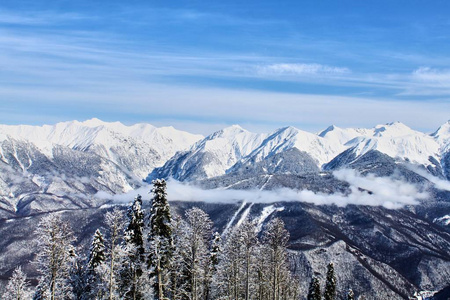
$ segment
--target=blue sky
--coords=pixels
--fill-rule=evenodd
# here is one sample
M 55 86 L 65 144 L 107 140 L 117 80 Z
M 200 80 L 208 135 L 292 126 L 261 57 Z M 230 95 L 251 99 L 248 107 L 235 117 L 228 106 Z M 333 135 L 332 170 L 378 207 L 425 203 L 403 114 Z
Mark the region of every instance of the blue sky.
M 172 125 L 177 128 L 205 134 L 225 126 L 237 123 L 253 131 L 269 131 L 282 126 L 291 125 L 310 131 L 318 131 L 332 124 L 344 127 L 370 127 L 381 123 L 400 121 L 416 129 L 431 132 L 450 118 L 450 5 L 448 1 L 264 1 L 86 1 L 39 1 L 1 0 L 0 8 L 0 124 L 46 124 L 75 119 L 82 120 L 95 117 L 108 121 L 121 121 L 125 123 L 148 122 L 158 126 Z

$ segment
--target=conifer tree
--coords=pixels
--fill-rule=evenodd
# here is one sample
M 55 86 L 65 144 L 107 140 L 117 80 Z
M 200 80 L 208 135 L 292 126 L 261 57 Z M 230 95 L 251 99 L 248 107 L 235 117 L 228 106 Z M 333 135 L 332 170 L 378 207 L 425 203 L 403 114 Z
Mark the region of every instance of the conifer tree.
M 148 266 L 151 271 L 151 276 L 153 277 L 154 283 L 155 299 L 164 299 L 168 288 L 170 276 L 169 275 L 169 269 L 173 252 L 172 221 L 169 204 L 167 198 L 166 187 L 166 183 L 164 179 L 157 179 L 152 182 L 153 186 L 152 192 L 153 196 L 151 205 L 149 225 L 149 232 L 148 239 L 150 247 L 148 262 Z
M 106 292 L 104 283 L 103 282 L 103 272 L 105 260 L 105 248 L 103 236 L 101 232 L 97 229 L 94 234 L 92 243 L 90 249 L 89 257 L 87 265 L 86 275 L 87 291 L 92 299 L 101 299 Z
M 211 289 L 213 281 L 213 277 L 215 276 L 217 270 L 217 266 L 219 262 L 219 258 L 221 251 L 221 238 L 219 233 L 215 232 L 213 235 L 213 238 L 210 251 L 209 263 L 206 265 L 205 276 L 205 282 L 206 280 L 205 289 L 205 294 L 204 299 L 206 300 L 211 299 L 211 295 L 213 291 Z
M 104 239 L 102 234 L 99 229 L 97 229 L 94 234 L 93 239 L 90 250 L 89 260 L 88 264 L 88 268 L 94 271 L 97 267 L 101 265 L 105 260 L 105 250 Z
M 21 300 L 28 300 L 30 296 L 29 284 L 27 281 L 26 274 L 22 270 L 20 266 L 14 270 L 12 275 L 7 284 L 5 292 L 2 297 L 2 299 Z
M 90 295 L 89 290 L 90 286 L 87 280 L 86 267 L 86 259 L 82 257 L 78 256 L 73 246 L 69 251 L 69 260 L 70 268 L 69 277 L 69 281 L 72 291 L 72 296 L 74 300 L 85 300 L 89 299 Z
M 327 273 L 325 289 L 324 294 L 324 299 L 327 300 L 334 300 L 336 295 L 336 278 L 334 272 L 334 263 L 330 262 L 327 267 Z
M 217 232 L 215 232 L 213 236 L 213 238 L 210 255 L 211 264 L 215 271 L 215 269 L 219 262 L 219 257 L 222 250 L 221 247 L 221 242 L 222 242 L 220 234 Z
M 308 293 L 307 300 L 321 300 L 320 284 L 318 278 L 314 276 L 313 276 L 310 284 Z
M 135 300 L 144 298 L 143 288 L 141 281 L 145 265 L 144 244 L 143 238 L 144 222 L 144 211 L 142 208 L 142 199 L 140 195 L 138 195 L 128 210 L 127 214 L 128 220 L 128 225 L 125 231 L 124 242 L 124 250 L 125 254 L 121 263 L 120 278 L 120 296 L 124 299 L 131 299 Z

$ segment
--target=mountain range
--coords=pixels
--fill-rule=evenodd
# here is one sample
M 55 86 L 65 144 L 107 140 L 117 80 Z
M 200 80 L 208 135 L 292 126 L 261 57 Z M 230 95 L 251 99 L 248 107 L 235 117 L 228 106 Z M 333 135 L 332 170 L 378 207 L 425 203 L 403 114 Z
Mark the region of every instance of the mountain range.
M 325 263 L 332 259 L 343 272 L 337 276 L 342 295 L 349 287 L 371 299 L 380 294 L 390 299 L 406 299 L 418 290 L 446 290 L 450 283 L 450 120 L 431 134 L 416 131 L 399 122 L 380 125 L 368 129 L 329 127 L 317 134 L 290 127 L 280 128 L 271 133 L 252 133 L 235 124 L 204 137 L 168 127 L 157 128 L 148 124 L 125 125 L 92 119 L 84 122 L 74 121 L 42 126 L 0 125 L 0 234 L 5 238 L 0 243 L 0 279 L 8 277 L 16 263 L 24 264 L 29 274 L 33 275 L 33 266 L 27 263 L 33 256 L 33 247 L 24 247 L 33 236 L 33 227 L 43 214 L 56 211 L 63 213 L 74 224 L 84 219 L 85 225 L 76 228 L 81 244 L 86 243 L 96 224 L 101 227 L 100 215 L 118 194 L 131 193 L 156 178 L 172 178 L 188 186 L 194 186 L 228 195 L 222 191 L 272 191 L 268 200 L 231 199 L 227 202 L 204 199 L 197 201 L 172 201 L 173 209 L 180 213 L 193 205 L 201 207 L 210 214 L 218 230 L 225 232 L 247 216 L 257 219 L 261 227 L 271 218 L 282 217 L 291 235 L 290 250 L 296 264 L 295 268 L 306 288 L 312 274 L 323 277 Z M 361 197 L 361 202 L 336 202 L 292 201 L 284 196 L 286 191 L 306 191 L 318 199 Z M 360 177 L 354 178 L 338 170 L 351 170 Z M 402 205 L 393 207 L 387 204 L 398 201 Z M 381 205 L 371 200 L 383 198 Z M 414 199 L 402 199 L 412 194 Z

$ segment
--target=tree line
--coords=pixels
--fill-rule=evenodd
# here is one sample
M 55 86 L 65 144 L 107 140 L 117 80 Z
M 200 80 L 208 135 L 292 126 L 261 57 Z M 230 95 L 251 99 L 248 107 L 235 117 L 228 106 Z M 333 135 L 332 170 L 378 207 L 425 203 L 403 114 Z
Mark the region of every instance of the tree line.
M 20 266 L 14 271 L 2 299 L 29 299 L 38 300 L 75 299 L 79 300 L 94 299 L 112 299 L 203 300 L 215 299 L 232 300 L 294 300 L 298 299 L 319 300 L 332 300 L 336 298 L 336 280 L 333 263 L 329 263 L 324 292 L 322 294 L 318 278 L 313 276 L 307 296 L 301 293 L 299 279 L 291 272 L 287 248 L 289 235 L 282 220 L 278 218 L 271 220 L 260 235 L 256 222 L 247 218 L 224 235 L 213 231 L 213 223 L 207 213 L 196 207 L 186 210 L 184 217 L 172 214 L 167 198 L 166 181 L 157 179 L 153 181 L 151 206 L 148 213 L 142 208 L 142 197 L 138 195 L 128 209 L 126 215 L 117 208 L 105 214 L 105 229 L 95 231 L 88 253 L 79 253 L 73 245 L 75 240 L 71 229 L 58 214 L 51 214 L 43 218 L 37 227 L 38 247 L 35 263 L 40 274 L 39 283 L 32 291 Z M 355 299 L 351 289 L 345 298 Z

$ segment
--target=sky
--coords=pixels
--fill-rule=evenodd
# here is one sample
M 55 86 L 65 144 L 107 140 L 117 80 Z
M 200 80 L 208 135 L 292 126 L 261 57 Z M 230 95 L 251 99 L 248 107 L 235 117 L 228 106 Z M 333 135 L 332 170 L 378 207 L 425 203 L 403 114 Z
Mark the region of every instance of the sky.
M 252 131 L 267 132 L 287 125 L 314 132 L 320 131 L 332 124 L 342 127 L 369 127 L 398 120 L 415 129 L 431 133 L 450 118 L 450 1 L 389 0 L 369 1 L 322 0 L 308 1 L 229 0 L 225 1 L 133 0 L 128 1 L 2 0 L 0 4 L 0 123 L 42 125 L 71 120 L 86 120 L 94 117 L 107 121 L 120 121 L 126 124 L 145 122 L 158 126 L 171 125 L 178 129 L 205 134 L 232 124 L 238 124 Z

